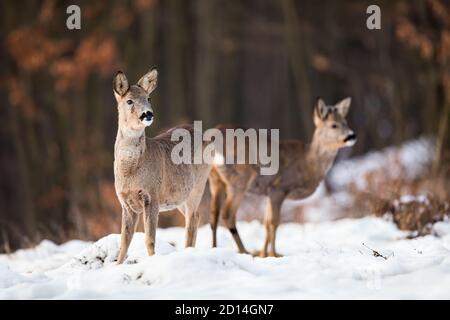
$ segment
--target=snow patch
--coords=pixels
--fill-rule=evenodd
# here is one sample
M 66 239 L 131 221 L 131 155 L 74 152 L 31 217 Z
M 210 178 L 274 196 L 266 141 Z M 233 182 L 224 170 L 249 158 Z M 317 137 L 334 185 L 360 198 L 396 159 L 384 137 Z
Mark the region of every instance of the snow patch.
M 280 225 L 277 237 L 278 250 L 285 257 L 264 259 L 238 253 L 228 229 L 218 228 L 218 248 L 211 248 L 211 233 L 209 225 L 200 228 L 196 248 L 184 249 L 184 228 L 158 229 L 156 255 L 149 257 L 146 253 L 143 233 L 137 233 L 133 239 L 125 263 L 120 266 L 115 263 L 121 238 L 116 234 L 109 235 L 94 243 L 79 241 L 58 246 L 45 241 L 33 249 L 21 250 L 11 255 L 0 255 L 0 299 L 171 299 L 284 299 L 401 298 L 435 298 L 444 299 L 450 297 L 450 222 L 440 222 L 435 225 L 440 237 L 427 236 L 412 240 L 406 238 L 407 233 L 398 230 L 393 223 L 373 216 L 360 219 L 346 219 L 330 222 L 298 224 L 292 223 Z M 248 251 L 260 250 L 264 240 L 264 227 L 259 222 L 238 222 L 238 228 Z M 388 258 L 376 257 L 363 243 Z M 30 265 L 40 267 L 30 271 Z
M 366 186 L 366 181 L 364 178 L 368 171 L 382 170 L 390 178 L 401 177 L 407 180 L 413 179 L 425 173 L 434 159 L 434 141 L 429 138 L 423 137 L 416 140 L 409 141 L 398 147 L 389 147 L 379 151 L 369 153 L 360 157 L 350 159 L 341 161 L 335 164 L 329 174 L 330 181 L 334 188 L 341 190 L 352 183 L 360 190 L 364 190 Z

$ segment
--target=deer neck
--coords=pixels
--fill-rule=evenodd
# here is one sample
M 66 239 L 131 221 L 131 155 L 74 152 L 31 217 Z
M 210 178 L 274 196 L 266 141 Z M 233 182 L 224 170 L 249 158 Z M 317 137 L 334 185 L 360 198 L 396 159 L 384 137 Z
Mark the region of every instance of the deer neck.
M 145 152 L 146 150 L 146 143 L 145 130 L 139 131 L 126 129 L 119 125 L 115 145 L 115 160 L 124 165 L 133 166 L 137 164 Z
M 336 157 L 338 149 L 333 148 L 331 149 L 326 147 L 318 136 L 314 134 L 312 141 L 309 145 L 306 154 L 306 165 L 308 170 L 315 179 L 321 180 L 324 178 L 328 171 L 331 167 Z

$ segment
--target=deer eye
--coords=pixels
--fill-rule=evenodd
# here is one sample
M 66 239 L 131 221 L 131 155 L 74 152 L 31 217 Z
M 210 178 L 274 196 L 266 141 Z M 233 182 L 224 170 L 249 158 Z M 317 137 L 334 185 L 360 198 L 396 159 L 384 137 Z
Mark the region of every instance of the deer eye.
M 147 100 L 150 104 L 150 98 L 148 96 Z
M 133 101 L 131 100 L 127 100 L 127 104 L 129 105 L 133 104 Z
M 333 123 L 331 127 L 334 129 L 337 129 L 338 127 L 338 126 L 335 122 L 334 125 Z

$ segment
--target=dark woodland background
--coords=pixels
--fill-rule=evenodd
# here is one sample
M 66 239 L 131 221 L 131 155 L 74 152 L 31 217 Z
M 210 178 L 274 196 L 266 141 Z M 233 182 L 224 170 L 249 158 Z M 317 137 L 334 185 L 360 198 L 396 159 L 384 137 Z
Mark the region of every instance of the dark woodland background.
M 353 148 L 341 152 L 340 157 L 348 157 L 424 135 L 437 136 L 436 171 L 448 158 L 449 141 L 450 69 L 450 6 L 447 0 L 379 1 L 212 0 L 44 1 L 6 1 L 0 1 L 0 251 L 8 251 L 20 246 L 30 245 L 43 238 L 62 241 L 72 238 L 94 239 L 111 232 L 119 232 L 120 212 L 113 185 L 113 148 L 117 127 L 117 112 L 112 90 L 112 77 L 118 69 L 124 70 L 130 80 L 135 81 L 155 64 L 159 71 L 158 87 L 151 97 L 157 121 L 148 129 L 148 136 L 177 124 L 203 119 L 204 127 L 227 123 L 263 128 L 280 128 L 281 138 L 309 139 L 313 130 L 312 107 L 316 97 L 321 96 L 330 104 L 348 96 L 353 97 L 349 120 L 350 126 L 357 132 L 359 140 Z M 66 7 L 71 4 L 79 4 L 82 14 L 81 30 L 66 30 Z M 382 30 L 366 29 L 366 9 L 371 3 L 381 6 Z

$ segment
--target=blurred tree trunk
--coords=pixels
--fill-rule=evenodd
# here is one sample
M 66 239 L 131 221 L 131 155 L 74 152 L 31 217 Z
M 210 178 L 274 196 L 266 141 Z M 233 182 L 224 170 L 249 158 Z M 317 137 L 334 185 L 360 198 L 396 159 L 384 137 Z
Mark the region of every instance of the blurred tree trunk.
M 140 63 L 137 64 L 138 72 L 142 73 L 143 71 L 142 61 L 146 64 L 145 68 L 149 68 L 155 66 L 159 69 L 161 50 L 156 46 L 158 29 L 158 16 L 161 10 L 159 1 L 155 6 L 145 11 L 139 12 L 139 19 L 140 31 L 138 41 L 140 50 L 138 53 Z M 158 108 L 163 100 L 160 93 L 162 89 L 158 89 L 153 92 L 151 96 L 151 103 L 159 110 Z M 164 116 L 160 116 L 163 121 L 155 121 L 150 129 L 156 132 L 160 129 L 165 119 Z M 158 113 L 155 117 L 159 117 Z M 159 113 L 156 109 L 155 112 Z
M 313 130 L 313 125 L 311 121 L 312 107 L 311 91 L 306 64 L 308 60 L 306 56 L 306 44 L 303 40 L 302 34 L 303 30 L 300 19 L 299 19 L 294 1 L 290 0 L 280 0 L 284 20 L 285 36 L 289 56 L 295 81 L 295 91 L 299 93 L 299 95 L 301 106 L 300 112 L 303 123 L 302 126 L 304 131 L 303 136 L 306 137 L 311 137 Z
M 217 92 L 217 113 L 215 118 L 217 122 L 227 123 L 238 122 L 242 119 L 242 109 L 240 105 L 242 97 L 242 83 L 236 79 L 240 79 L 242 70 L 241 65 L 241 54 L 243 43 L 243 3 L 230 2 L 226 1 L 222 10 L 217 31 L 220 36 L 221 41 L 219 45 L 220 50 L 219 55 L 219 61 L 221 62 L 217 67 L 218 71 Z
M 436 147 L 435 160 L 433 166 L 433 173 L 438 174 L 442 166 L 445 153 L 450 150 L 448 138 L 449 134 L 450 103 L 450 80 L 448 79 L 450 76 L 450 68 L 448 63 L 445 63 L 443 69 L 443 73 L 446 73 L 447 78 L 444 82 L 444 95 L 443 104 L 444 104 L 441 115 L 440 115 L 437 133 L 436 140 Z
M 439 117 L 438 110 L 438 97 L 437 95 L 439 83 L 437 68 L 437 64 L 435 59 L 431 59 L 425 62 L 424 81 L 425 92 L 424 90 L 424 99 L 425 103 L 422 109 L 422 125 L 424 133 L 430 134 L 435 132 L 436 128 L 436 122 Z M 427 29 L 433 30 L 428 14 L 427 2 L 419 0 L 415 0 L 415 3 L 418 9 L 420 22 Z
M 196 58 L 195 90 L 196 96 L 196 119 L 202 119 L 204 128 L 206 128 L 214 125 L 212 113 L 215 107 L 213 103 L 215 83 L 216 65 L 215 13 L 214 8 L 216 7 L 214 1 L 206 0 L 199 0 L 195 2 L 196 23 L 196 49 L 197 47 Z
M 18 114 L 18 107 L 9 104 L 5 100 L 3 104 L 7 109 L 6 113 L 9 119 L 9 133 L 11 137 L 15 155 L 16 163 L 10 163 L 11 168 L 9 170 L 18 172 L 17 180 L 9 182 L 14 183 L 17 194 L 13 195 L 5 195 L 11 199 L 17 200 L 18 204 L 8 207 L 2 208 L 2 210 L 7 210 L 13 208 L 18 212 L 0 214 L 0 220 L 5 219 L 8 226 L 15 228 L 19 226 L 23 226 L 23 230 L 20 235 L 16 235 L 14 241 L 20 241 L 22 242 L 12 244 L 14 248 L 20 245 L 29 245 L 34 241 L 37 233 L 36 226 L 37 222 L 35 201 L 33 190 L 33 183 L 30 165 L 28 160 L 26 139 L 24 128 L 20 120 L 23 115 Z M 3 2 L 2 5 L 3 12 L 2 19 L 3 20 L 0 40 L 6 44 L 6 34 L 17 24 L 16 20 L 21 12 L 17 10 L 17 6 L 12 2 Z M 1 80 L 5 81 L 6 88 L 12 79 L 8 77 L 15 71 L 12 66 L 12 61 L 8 58 L 1 62 L 4 68 Z M 9 246 L 8 234 L 14 234 L 13 229 L 3 230 L 2 241 L 8 241 Z M 21 79 L 18 75 L 16 79 L 20 85 L 22 83 Z M 0 47 L 3 49 L 3 43 Z
M 448 132 L 450 113 L 450 97 L 447 95 L 441 117 L 440 118 L 437 137 L 436 146 L 436 157 L 434 168 L 435 172 L 437 172 L 441 166 L 445 150 L 446 152 L 449 149 L 448 144 Z
M 184 82 L 185 77 L 183 60 L 184 52 L 184 42 L 186 38 L 185 31 L 183 24 L 184 0 L 168 0 L 167 3 L 168 7 L 167 14 L 167 19 L 168 27 L 166 28 L 165 43 L 165 49 L 167 62 L 165 66 L 167 75 L 165 79 L 167 91 L 167 98 L 169 102 L 167 107 L 170 111 L 170 116 L 169 123 L 175 123 L 184 117 L 184 113 L 186 101 Z
M 21 218 L 20 224 L 24 226 L 24 237 L 32 241 L 36 233 L 36 212 L 34 204 L 33 193 L 31 188 L 32 184 L 31 177 L 26 159 L 25 144 L 23 141 L 16 111 L 14 107 L 10 107 L 10 122 L 17 160 L 19 176 L 18 179 L 20 186 L 19 188 L 20 192 L 19 196 L 21 199 L 20 206 L 22 210 L 17 213 Z

